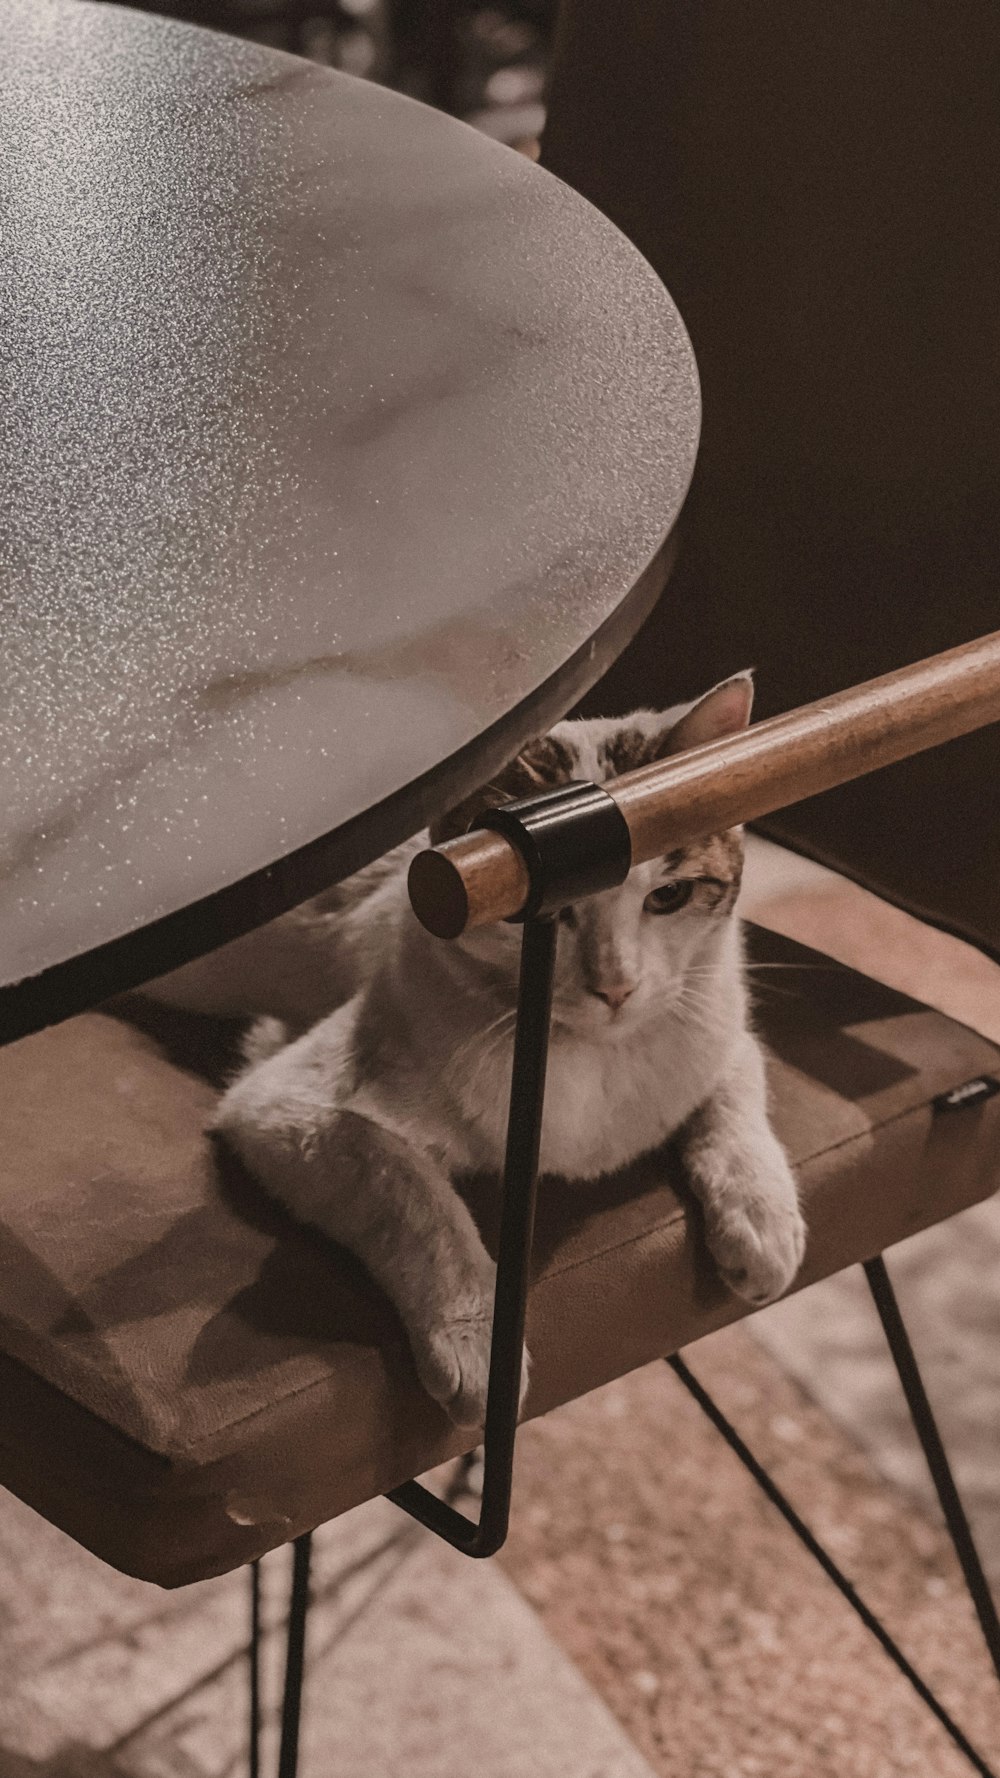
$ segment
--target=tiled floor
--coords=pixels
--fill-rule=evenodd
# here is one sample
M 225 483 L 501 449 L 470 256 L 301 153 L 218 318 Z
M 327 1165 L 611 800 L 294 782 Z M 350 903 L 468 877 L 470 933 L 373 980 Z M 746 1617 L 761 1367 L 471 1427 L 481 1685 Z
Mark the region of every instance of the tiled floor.
M 468 1564 L 378 1502 L 320 1533 L 302 1778 L 718 1778 L 958 1778 L 969 1769 L 789 1535 L 663 1365 L 651 1367 L 523 1430 L 512 1540 L 498 1564 Z M 8 1496 L 0 1495 L 0 1778 L 228 1778 L 244 1772 L 246 1584 L 240 1575 L 168 1595 L 111 1573 Z M 759 1451 L 994 1762 L 1000 1761 L 1000 1705 L 946 1539 L 932 1517 L 870 1311 L 848 1277 L 702 1343 L 690 1358 Z M 988 1558 L 1000 1573 L 1000 1220 L 995 1203 L 911 1244 L 894 1262 Z M 973 955 L 943 954 L 850 889 L 755 847 L 747 899 L 756 916 L 841 953 L 992 1032 L 1000 1030 L 1000 973 Z M 279 1552 L 266 1566 L 268 1621 L 282 1613 L 288 1555 Z M 281 1635 L 268 1636 L 269 1692 L 276 1693 Z

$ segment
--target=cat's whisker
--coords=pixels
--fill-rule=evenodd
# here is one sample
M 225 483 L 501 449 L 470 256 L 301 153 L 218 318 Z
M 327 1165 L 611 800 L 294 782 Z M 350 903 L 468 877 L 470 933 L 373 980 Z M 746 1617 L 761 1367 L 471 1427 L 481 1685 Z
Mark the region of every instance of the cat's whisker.
M 675 1012 L 698 1012 L 709 1008 L 716 1004 L 716 996 L 686 987 L 670 1002 L 670 1011 Z
M 678 997 L 672 1004 L 672 1010 L 681 1010 L 686 1012 L 704 1010 L 713 1003 L 707 996 L 696 996 L 692 994 L 687 994 Z
M 517 1008 L 515 1006 L 506 1009 L 494 1020 L 475 1035 L 473 1042 L 478 1038 L 485 1038 L 507 1022 L 515 1020 L 517 1015 Z
M 483 1043 L 501 1028 L 516 1019 L 516 1009 L 509 1009 L 500 1015 L 488 1025 L 480 1030 L 474 1031 L 460 1050 L 455 1053 L 455 1059 L 458 1060 L 476 1046 Z
M 492 1042 L 481 1050 L 479 1058 L 479 1065 L 480 1069 L 485 1062 L 491 1060 L 503 1051 L 508 1045 L 508 1040 L 513 1038 L 513 1027 L 509 1027 L 495 1035 Z
M 497 1021 L 484 1032 L 473 1036 L 466 1045 L 466 1049 L 478 1050 L 481 1057 L 490 1055 L 500 1048 L 513 1033 L 516 1015 L 511 1015 L 510 1019 L 503 1022 Z
M 505 1036 L 508 1028 L 516 1021 L 517 1013 L 517 1008 L 511 1008 L 506 1010 L 486 1026 L 472 1034 L 460 1054 L 477 1045 L 484 1044 L 495 1035 Z
M 790 970 L 799 972 L 806 971 L 838 971 L 842 966 L 834 960 L 828 963 L 788 962 L 757 962 L 752 960 L 744 963 L 743 968 L 745 973 L 755 973 Z M 694 965 L 685 971 L 685 979 L 693 979 L 697 977 L 710 977 L 717 978 L 718 972 L 717 968 L 710 965 Z
M 839 963 L 832 961 L 828 963 L 788 962 L 758 962 L 750 961 L 744 965 L 745 971 L 756 973 L 766 971 L 791 970 L 800 971 L 837 971 L 842 967 Z
M 477 1085 L 484 1068 L 501 1050 L 512 1033 L 517 1014 L 516 1007 L 507 1010 L 480 1032 L 475 1033 L 455 1056 L 454 1060 L 459 1063 L 472 1051 L 479 1047 L 479 1053 L 475 1057 L 469 1084 Z

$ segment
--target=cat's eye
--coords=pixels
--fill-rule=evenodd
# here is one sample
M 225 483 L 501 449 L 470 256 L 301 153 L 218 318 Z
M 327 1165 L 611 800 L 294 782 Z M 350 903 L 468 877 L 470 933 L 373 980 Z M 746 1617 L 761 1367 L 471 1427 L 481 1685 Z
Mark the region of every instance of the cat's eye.
M 571 927 L 575 927 L 577 923 L 576 915 L 572 906 L 566 906 L 560 910 L 558 917 L 561 922 Z
M 644 905 L 645 911 L 654 914 L 667 914 L 674 913 L 687 904 L 691 897 L 694 885 L 690 880 L 681 880 L 665 884 L 654 890 L 645 898 Z

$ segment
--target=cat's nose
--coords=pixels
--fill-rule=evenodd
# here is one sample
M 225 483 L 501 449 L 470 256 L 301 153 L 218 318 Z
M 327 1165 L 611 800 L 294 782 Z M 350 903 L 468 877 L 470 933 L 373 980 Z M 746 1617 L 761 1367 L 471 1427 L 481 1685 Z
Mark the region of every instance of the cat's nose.
M 635 990 L 637 983 L 619 983 L 612 986 L 601 988 L 595 988 L 591 990 L 595 995 L 605 1001 L 613 1011 L 618 1011 Z

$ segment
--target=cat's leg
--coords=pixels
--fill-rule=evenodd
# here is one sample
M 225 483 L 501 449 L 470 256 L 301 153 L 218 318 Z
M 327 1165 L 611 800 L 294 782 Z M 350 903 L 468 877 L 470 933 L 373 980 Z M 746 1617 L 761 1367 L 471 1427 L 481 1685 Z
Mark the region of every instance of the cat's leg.
M 734 1292 L 758 1305 L 775 1299 L 789 1287 L 802 1261 L 806 1233 L 791 1167 L 768 1122 L 763 1058 L 755 1039 L 746 1032 L 733 1061 L 712 1094 L 678 1134 L 690 1184 L 703 1205 L 707 1243 L 725 1282 Z
M 326 1104 L 319 1112 L 313 1091 L 301 1092 L 289 1065 L 295 1046 L 243 1076 L 222 1101 L 213 1123 L 265 1187 L 295 1215 L 353 1251 L 394 1304 L 405 1327 L 421 1384 L 458 1425 L 479 1427 L 484 1424 L 489 1370 L 495 1270 L 467 1208 L 443 1168 L 431 1156 L 368 1115 Z M 527 1354 L 522 1366 L 522 1400 L 527 1378 Z

